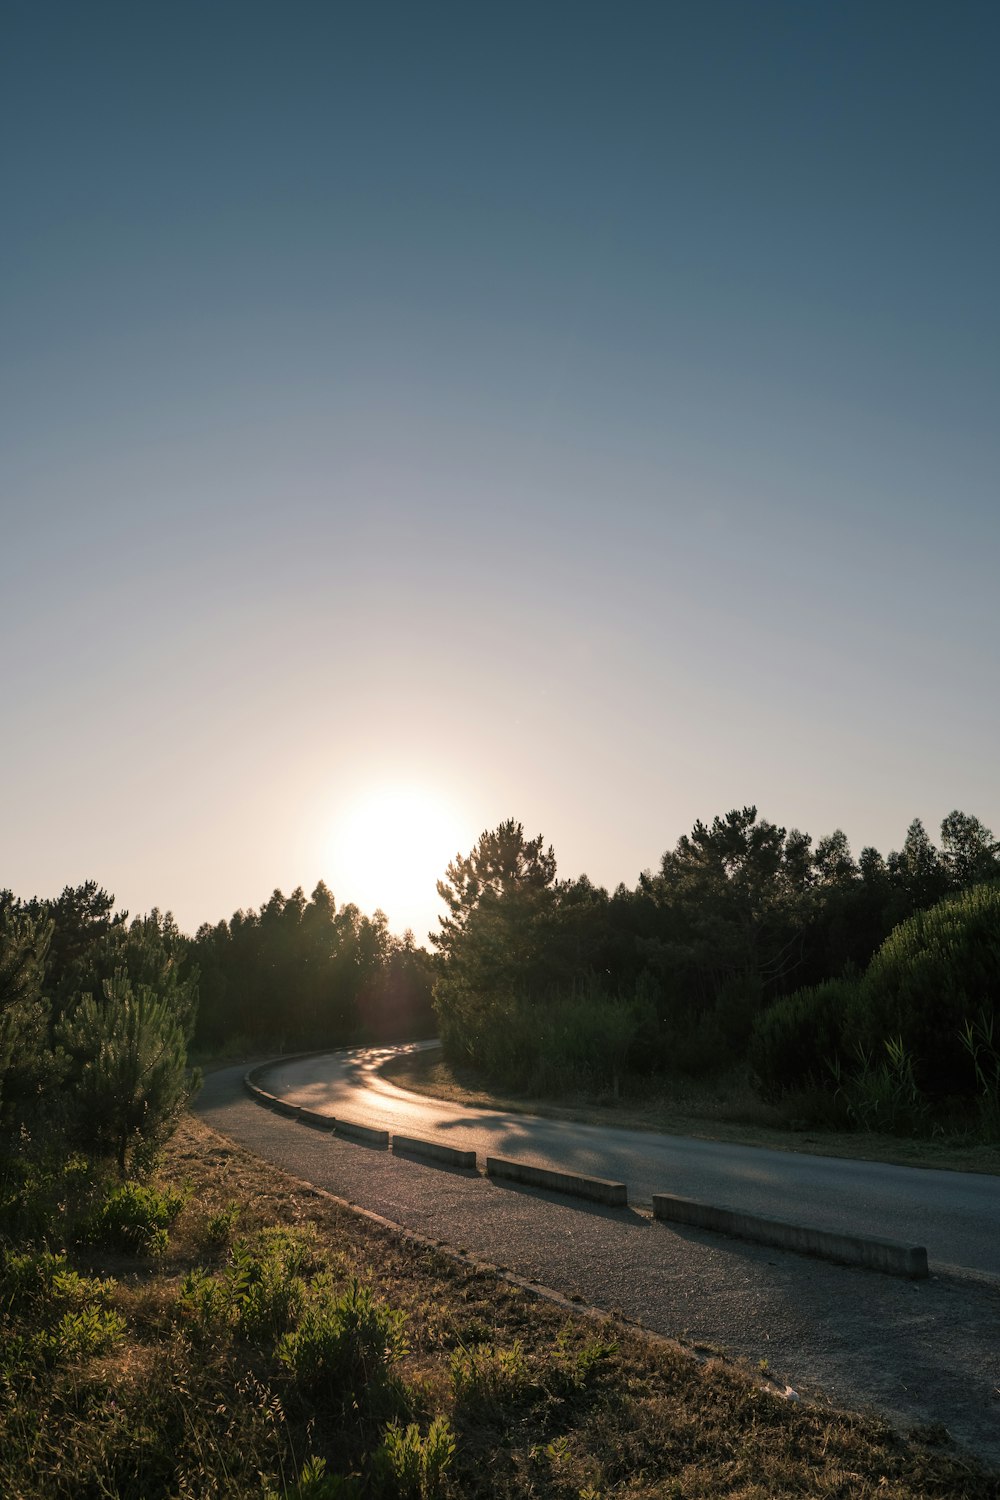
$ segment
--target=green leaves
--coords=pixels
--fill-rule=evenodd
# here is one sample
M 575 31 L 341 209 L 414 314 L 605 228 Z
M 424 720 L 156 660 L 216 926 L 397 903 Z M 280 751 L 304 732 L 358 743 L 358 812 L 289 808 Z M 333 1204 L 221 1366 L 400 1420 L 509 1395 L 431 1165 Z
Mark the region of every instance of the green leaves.
M 97 1150 L 113 1153 L 123 1173 L 130 1149 L 142 1141 L 152 1147 L 169 1132 L 190 1093 L 186 1067 L 186 1019 L 175 1010 L 171 996 L 159 994 L 145 983 L 134 988 L 122 970 L 105 982 L 103 996 L 83 995 L 57 1028 L 58 1039 L 72 1059 L 77 1128 L 84 1141 Z

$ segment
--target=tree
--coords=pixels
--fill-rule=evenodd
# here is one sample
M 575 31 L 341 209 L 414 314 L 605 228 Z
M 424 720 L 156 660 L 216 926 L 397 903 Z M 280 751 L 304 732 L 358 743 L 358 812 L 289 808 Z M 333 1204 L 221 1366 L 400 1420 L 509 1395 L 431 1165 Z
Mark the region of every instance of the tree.
M 79 1133 L 88 1145 L 114 1154 L 121 1173 L 125 1173 L 130 1150 L 141 1144 L 153 1148 L 169 1134 L 190 1092 L 186 1066 L 186 1038 L 183 1024 L 170 998 L 144 983 L 133 987 L 124 971 L 104 982 L 102 996 L 84 994 L 59 1026 L 59 1040 L 75 1061 L 75 1099 Z
M 49 1043 L 48 1026 L 50 1008 L 42 995 L 42 981 L 52 929 L 51 921 L 31 918 L 11 902 L 0 902 L 0 1116 L 9 1132 L 44 1098 L 51 1100 L 51 1086 L 57 1082 L 59 1070 Z
M 852 857 L 848 840 L 843 831 L 838 829 L 818 841 L 813 861 L 817 881 L 824 886 L 834 886 L 851 884 L 859 878 L 859 869 Z
M 512 819 L 483 834 L 467 857 L 456 856 L 437 888 L 449 913 L 440 919 L 441 931 L 430 938 L 444 958 L 434 997 L 443 1045 L 450 1056 L 476 1060 L 476 1038 L 490 1029 L 495 1005 L 506 997 L 537 999 L 561 976 L 553 917 L 557 906 L 555 857 L 551 846 L 546 850 L 542 836 L 526 840 L 522 825 Z
M 949 883 L 948 871 L 927 834 L 921 819 L 915 818 L 909 826 L 902 850 L 888 855 L 887 867 L 896 898 L 890 907 L 890 930 L 911 913 L 932 906 L 947 894 Z
M 491 903 L 525 894 L 533 896 L 552 888 L 555 880 L 556 865 L 553 847 L 545 849 L 542 834 L 531 840 L 525 839 L 522 823 L 509 819 L 492 831 L 484 831 L 468 857 L 457 855 L 447 869 L 445 878 L 437 882 L 437 892 L 448 908 L 448 915 L 439 917 L 441 932 L 429 934 L 430 940 L 446 956 L 466 929 L 472 915 L 483 902 Z
M 944 819 L 941 826 L 942 860 L 954 885 L 959 888 L 1000 877 L 1000 844 L 994 838 L 992 831 L 984 826 L 977 817 L 955 810 Z
M 664 973 L 672 972 L 676 992 L 698 995 L 703 1005 L 714 1003 L 723 991 L 736 990 L 752 1003 L 766 987 L 779 987 L 801 961 L 801 936 L 809 910 L 812 878 L 811 838 L 795 830 L 790 831 L 758 817 L 755 805 L 715 818 L 710 826 L 698 820 L 690 835 L 683 835 L 674 849 L 663 854 L 659 875 L 645 877 L 643 884 L 667 916 L 665 940 L 647 945 L 651 956 Z
M 68 998 L 80 985 L 81 971 L 94 947 L 126 923 L 127 912 L 114 912 L 115 898 L 92 879 L 76 887 L 67 885 L 58 897 L 50 899 L 33 898 L 25 904 L 24 911 L 38 922 L 52 921 L 52 935 L 47 957 L 44 987 L 53 1002 L 54 1020 L 58 1018 Z

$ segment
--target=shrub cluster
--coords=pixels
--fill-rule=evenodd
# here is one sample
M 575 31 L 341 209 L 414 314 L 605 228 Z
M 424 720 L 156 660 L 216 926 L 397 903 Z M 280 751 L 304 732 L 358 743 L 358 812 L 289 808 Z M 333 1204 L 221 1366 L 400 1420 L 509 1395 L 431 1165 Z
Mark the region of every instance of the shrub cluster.
M 954 1100 L 977 1100 L 981 1124 L 993 1135 L 1000 1120 L 1000 1055 L 994 1045 L 994 1035 L 1000 1036 L 1000 883 L 976 886 L 908 919 L 891 933 L 862 975 L 801 990 L 769 1007 L 756 1021 L 749 1054 L 767 1098 L 781 1098 L 809 1083 L 841 1090 L 849 1113 L 864 1128 L 919 1130 L 935 1107 Z

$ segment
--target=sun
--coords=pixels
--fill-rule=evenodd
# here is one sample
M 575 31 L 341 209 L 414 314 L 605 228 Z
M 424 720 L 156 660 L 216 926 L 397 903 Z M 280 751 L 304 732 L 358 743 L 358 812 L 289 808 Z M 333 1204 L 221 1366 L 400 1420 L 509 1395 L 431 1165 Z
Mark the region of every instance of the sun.
M 439 902 L 435 885 L 462 844 L 463 829 L 456 811 L 443 797 L 426 788 L 394 784 L 367 791 L 345 807 L 332 826 L 329 844 L 329 862 L 336 881 L 331 881 L 339 904 L 351 901 L 369 915 L 377 908 L 385 912 L 394 933 L 412 927 L 418 943 L 424 942 L 428 930 L 435 925 Z

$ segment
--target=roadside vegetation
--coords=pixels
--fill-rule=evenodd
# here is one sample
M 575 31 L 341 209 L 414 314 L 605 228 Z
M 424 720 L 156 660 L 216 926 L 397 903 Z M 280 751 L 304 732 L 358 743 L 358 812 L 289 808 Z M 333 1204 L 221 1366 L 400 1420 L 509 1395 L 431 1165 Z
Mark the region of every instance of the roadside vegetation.
M 429 1500 L 468 1497 L 728 1497 L 732 1500 L 807 1494 L 988 1500 L 996 1480 L 953 1451 L 936 1430 L 902 1436 L 876 1420 L 792 1404 L 762 1384 L 760 1376 L 536 1299 L 491 1271 L 407 1242 L 293 1182 L 187 1116 L 167 1145 L 161 1166 L 140 1192 L 109 1179 L 101 1187 L 78 1163 L 58 1192 L 36 1206 L 38 1233 L 2 1253 L 0 1492 L 15 1500 L 165 1500 L 170 1497 Z
M 634 888 L 606 892 L 586 879 L 558 881 L 554 852 L 512 820 L 485 834 L 467 857 L 455 859 L 438 888 L 447 911 L 435 940 L 441 962 L 434 998 L 448 1075 L 438 1085 L 642 1113 L 657 1099 L 660 1119 L 685 1116 L 684 1099 L 699 1096 L 695 1116 L 756 1130 L 943 1143 L 954 1154 L 985 1152 L 987 1168 L 1000 1141 L 1000 846 L 977 818 L 956 811 L 943 821 L 939 850 L 916 820 L 899 852 L 885 858 L 869 847 L 855 863 L 842 832 L 820 840 L 768 823 L 751 806 L 695 827 Z

